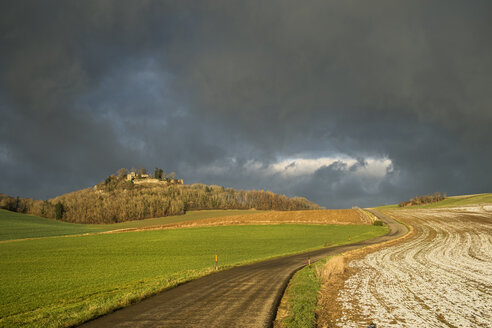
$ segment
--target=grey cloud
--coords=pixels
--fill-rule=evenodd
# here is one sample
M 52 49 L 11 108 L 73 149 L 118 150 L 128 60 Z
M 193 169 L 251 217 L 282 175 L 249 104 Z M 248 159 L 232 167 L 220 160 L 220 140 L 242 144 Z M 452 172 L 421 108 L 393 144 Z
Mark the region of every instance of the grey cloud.
M 4 1 L 0 6 L 0 170 L 10 173 L 0 182 L 0 192 L 44 198 L 92 185 L 120 167 L 157 166 L 179 173 L 186 181 L 222 184 L 242 188 L 263 188 L 290 195 L 306 196 L 326 206 L 337 207 L 402 200 L 417 194 L 438 191 L 454 194 L 490 191 L 489 165 L 492 155 L 488 137 L 492 119 L 492 86 L 491 5 L 489 1 L 408 1 L 340 1 L 228 1 L 222 2 L 154 1 L 15 2 Z M 336 166 L 320 169 L 310 177 L 297 178 L 248 176 L 243 163 L 253 159 L 265 166 L 285 158 L 298 157 L 313 158 L 340 154 L 363 160 L 370 157 L 388 157 L 394 168 L 384 179 L 370 180 L 362 178 Z M 207 172 L 205 168 L 215 166 L 228 168 L 220 173 Z

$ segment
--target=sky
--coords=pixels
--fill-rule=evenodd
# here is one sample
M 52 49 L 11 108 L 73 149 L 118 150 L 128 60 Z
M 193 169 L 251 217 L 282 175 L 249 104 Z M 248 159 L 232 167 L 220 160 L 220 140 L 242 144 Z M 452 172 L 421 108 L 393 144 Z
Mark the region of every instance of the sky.
M 144 1 L 5 1 L 0 6 L 0 192 L 13 196 L 47 199 L 66 192 L 91 187 L 120 168 L 161 168 L 168 173 L 173 171 L 188 184 L 198 182 L 242 189 L 263 189 L 290 196 L 303 196 L 329 209 L 387 204 L 438 191 L 451 195 L 492 192 L 492 41 L 492 1 L 482 1 L 352 1 Z

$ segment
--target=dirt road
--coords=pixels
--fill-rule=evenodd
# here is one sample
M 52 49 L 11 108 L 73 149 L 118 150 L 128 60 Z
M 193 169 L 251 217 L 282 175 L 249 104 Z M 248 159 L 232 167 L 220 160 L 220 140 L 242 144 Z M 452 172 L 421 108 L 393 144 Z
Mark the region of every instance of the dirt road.
M 393 215 L 412 225 L 415 229 L 415 237 L 407 242 L 384 248 L 350 264 L 356 273 L 346 280 L 344 288 L 339 292 L 338 301 L 343 304 L 344 313 L 338 322 L 338 327 L 366 327 L 371 321 L 382 327 L 492 327 L 492 211 L 482 206 L 450 209 L 409 210 L 393 211 Z
M 275 312 L 285 287 L 293 273 L 298 269 L 305 265 L 308 257 L 314 260 L 366 245 L 377 243 L 398 237 L 406 233 L 407 228 L 384 216 L 391 232 L 386 236 L 350 245 L 345 245 L 267 261 L 219 272 L 182 285 L 145 300 L 139 303 L 87 323 L 81 327 L 271 327 Z

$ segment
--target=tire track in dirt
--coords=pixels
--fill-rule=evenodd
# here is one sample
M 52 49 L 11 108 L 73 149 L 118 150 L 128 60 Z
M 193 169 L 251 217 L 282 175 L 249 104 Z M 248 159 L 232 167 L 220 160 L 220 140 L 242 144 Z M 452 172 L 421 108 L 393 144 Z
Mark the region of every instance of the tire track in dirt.
M 411 225 L 415 228 L 415 237 L 407 242 L 381 249 L 349 264 L 356 272 L 345 281 L 345 285 L 338 295 L 338 301 L 343 304 L 343 314 L 337 323 L 337 327 L 361 327 L 372 322 L 384 327 L 492 327 L 492 213 L 475 208 L 465 209 L 407 210 L 394 211 L 390 213 Z

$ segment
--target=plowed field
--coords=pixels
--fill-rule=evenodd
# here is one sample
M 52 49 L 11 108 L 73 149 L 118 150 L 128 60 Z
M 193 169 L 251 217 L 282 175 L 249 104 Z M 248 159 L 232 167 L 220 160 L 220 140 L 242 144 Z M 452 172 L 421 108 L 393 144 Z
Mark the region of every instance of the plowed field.
M 109 233 L 126 231 L 149 230 L 169 229 L 191 227 L 212 226 L 264 224 L 286 224 L 290 223 L 305 224 L 372 224 L 372 218 L 362 211 L 355 209 L 336 209 L 334 210 L 314 210 L 292 211 L 272 211 L 256 212 L 252 214 L 246 214 L 218 217 L 187 221 L 147 227 L 137 228 L 122 229 L 111 231 Z
M 345 282 L 344 286 L 339 292 L 337 302 L 341 302 L 343 312 L 337 323 L 337 327 L 365 327 L 373 321 L 379 327 L 492 327 L 492 214 L 487 207 L 465 207 L 453 209 L 413 210 L 396 210 L 389 213 L 415 227 L 415 237 L 399 244 L 381 249 L 349 264 L 350 270 L 354 272 Z

